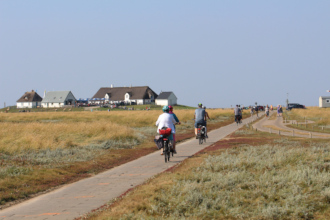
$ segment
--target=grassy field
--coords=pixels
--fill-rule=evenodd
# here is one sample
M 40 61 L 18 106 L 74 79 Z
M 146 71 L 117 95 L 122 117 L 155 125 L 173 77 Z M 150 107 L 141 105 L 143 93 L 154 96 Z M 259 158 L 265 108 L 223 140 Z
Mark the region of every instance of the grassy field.
M 0 114 L 0 208 L 20 199 L 25 199 L 32 195 L 69 182 L 75 181 L 137 158 L 156 150 L 153 141 L 156 131 L 155 122 L 162 111 L 114 111 L 106 112 L 102 111 L 84 112 L 37 112 Z M 182 124 L 177 127 L 178 133 L 177 137 L 178 141 L 194 136 L 193 125 L 193 118 L 194 110 L 174 110 Z M 221 109 L 213 110 L 209 109 L 209 115 L 213 120 L 208 123 L 210 130 L 233 122 L 231 109 Z
M 315 219 L 330 219 L 329 209 L 330 197 L 330 146 L 328 141 L 322 140 L 311 140 L 288 137 L 279 137 L 275 135 L 242 129 L 229 137 L 209 147 L 202 152 L 187 160 L 174 170 L 163 173 L 152 179 L 121 198 L 111 201 L 104 207 L 88 215 L 85 219 L 97 220 L 102 219 Z
M 315 131 L 319 132 L 330 133 L 330 108 L 308 107 L 306 108 L 308 109 L 293 109 L 290 111 L 285 111 L 283 115 L 283 118 L 285 118 L 289 120 L 296 120 L 296 121 L 304 124 L 305 120 L 310 120 L 315 122 L 316 123 L 308 124 L 303 126 L 299 126 L 299 129 L 310 131 Z M 290 127 L 297 128 L 297 125 L 289 125 Z
M 76 112 L 87 111 L 91 111 L 93 108 L 93 111 L 108 111 L 109 108 L 112 111 L 123 111 L 132 110 L 132 108 L 135 110 L 146 110 L 147 107 L 151 110 L 161 110 L 163 106 L 153 105 L 128 105 L 126 106 L 121 106 L 118 108 L 114 108 L 112 109 L 108 107 L 99 107 L 95 106 L 89 107 L 80 107 L 50 108 L 33 108 L 31 109 L 27 108 L 23 109 L 19 109 L 18 110 L 16 106 L 11 106 L 4 108 L 0 109 L 0 113 L 24 113 L 23 110 L 26 112 L 69 112 L 73 111 Z M 182 105 L 177 105 L 173 107 L 177 110 L 186 109 L 194 109 L 196 108 L 188 106 Z M 123 108 L 126 107 L 126 109 Z

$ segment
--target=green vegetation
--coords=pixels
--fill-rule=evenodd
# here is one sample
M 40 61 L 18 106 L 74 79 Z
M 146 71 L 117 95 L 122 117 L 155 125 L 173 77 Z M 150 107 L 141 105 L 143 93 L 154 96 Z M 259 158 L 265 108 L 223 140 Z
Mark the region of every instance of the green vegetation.
M 147 154 L 156 150 L 153 140 L 156 133 L 155 123 L 162 110 L 157 111 L 116 111 L 106 112 L 102 111 L 68 112 L 46 112 L 12 113 L 0 114 L 0 207 L 16 200 L 27 198 L 33 194 L 44 191 L 62 184 L 74 181 L 105 170 Z M 193 119 L 194 110 L 174 110 L 182 124 L 177 127 L 178 131 L 177 140 L 180 141 L 193 136 Z M 219 127 L 231 123 L 231 110 L 209 110 L 210 117 L 214 119 L 209 124 L 210 129 Z
M 105 207 L 89 215 L 86 219 L 235 219 L 329 219 L 330 187 L 330 146 L 328 141 L 322 140 L 308 140 L 290 137 L 286 138 L 270 134 L 260 133 L 246 129 L 242 129 L 234 134 L 228 139 L 218 142 L 199 154 L 181 164 L 176 170 L 161 174 L 144 185 L 137 188 L 122 198 L 111 202 Z

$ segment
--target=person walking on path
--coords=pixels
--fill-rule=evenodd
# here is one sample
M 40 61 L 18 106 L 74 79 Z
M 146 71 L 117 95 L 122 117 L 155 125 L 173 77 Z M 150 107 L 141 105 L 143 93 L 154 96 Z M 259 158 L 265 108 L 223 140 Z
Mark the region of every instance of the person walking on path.
M 279 118 L 280 116 L 280 105 L 278 105 L 277 108 L 277 114 Z
M 257 118 L 259 118 L 258 114 L 259 108 L 258 110 L 258 106 L 255 106 L 255 110 L 256 112 Z
M 251 119 L 253 116 L 253 112 L 254 114 L 253 108 L 251 105 L 250 109 Z
M 269 109 L 268 104 L 265 109 L 266 117 L 270 116 L 269 115 Z

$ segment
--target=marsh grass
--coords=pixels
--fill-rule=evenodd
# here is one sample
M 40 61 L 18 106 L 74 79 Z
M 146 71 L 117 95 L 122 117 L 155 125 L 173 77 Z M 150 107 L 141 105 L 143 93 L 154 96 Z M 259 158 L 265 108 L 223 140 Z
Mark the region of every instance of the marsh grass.
M 162 111 L 112 111 L 110 112 L 58 112 L 28 113 L 24 114 L 14 113 L 0 114 L 0 207 L 8 202 L 27 197 L 31 194 L 71 181 L 76 178 L 81 178 L 87 173 L 99 172 L 116 164 L 123 163 L 142 155 L 156 150 L 153 141 L 156 131 L 155 122 Z M 182 124 L 177 127 L 178 133 L 188 137 L 189 133 L 193 134 L 193 119 L 194 110 L 185 109 L 175 111 Z M 214 120 L 209 124 L 218 126 L 222 123 L 229 123 L 229 116 L 232 110 L 208 110 L 210 115 Z
M 148 183 L 139 187 L 120 200 L 109 205 L 103 210 L 88 216 L 87 219 L 215 219 L 312 219 L 317 217 L 324 220 L 328 213 L 330 200 L 330 144 L 324 140 L 316 141 L 286 137 L 275 138 L 271 136 L 262 136 L 258 133 L 242 129 L 244 131 L 236 132 L 232 142 L 236 147 L 211 151 L 206 151 L 187 160 L 172 173 L 163 173 L 156 178 L 150 179 Z M 255 138 L 262 138 L 263 144 L 250 145 L 246 143 L 254 143 Z M 231 140 L 223 140 L 219 145 L 227 145 Z
M 293 109 L 290 111 L 285 111 L 284 117 L 289 120 L 295 120 L 299 122 L 305 122 L 305 119 L 308 120 L 314 121 L 315 123 L 308 125 L 307 124 L 307 128 L 304 126 L 299 127 L 299 129 L 311 131 L 315 131 L 319 132 L 330 133 L 330 110 L 329 108 L 309 107 L 306 109 Z M 292 127 L 296 126 L 290 125 L 288 126 Z

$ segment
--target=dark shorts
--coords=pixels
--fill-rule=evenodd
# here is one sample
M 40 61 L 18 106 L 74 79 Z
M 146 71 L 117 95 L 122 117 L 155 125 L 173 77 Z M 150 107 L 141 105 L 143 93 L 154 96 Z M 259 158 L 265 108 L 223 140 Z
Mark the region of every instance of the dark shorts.
M 195 122 L 195 128 L 198 128 L 198 125 L 206 126 L 206 122 L 197 122 L 199 123 Z

